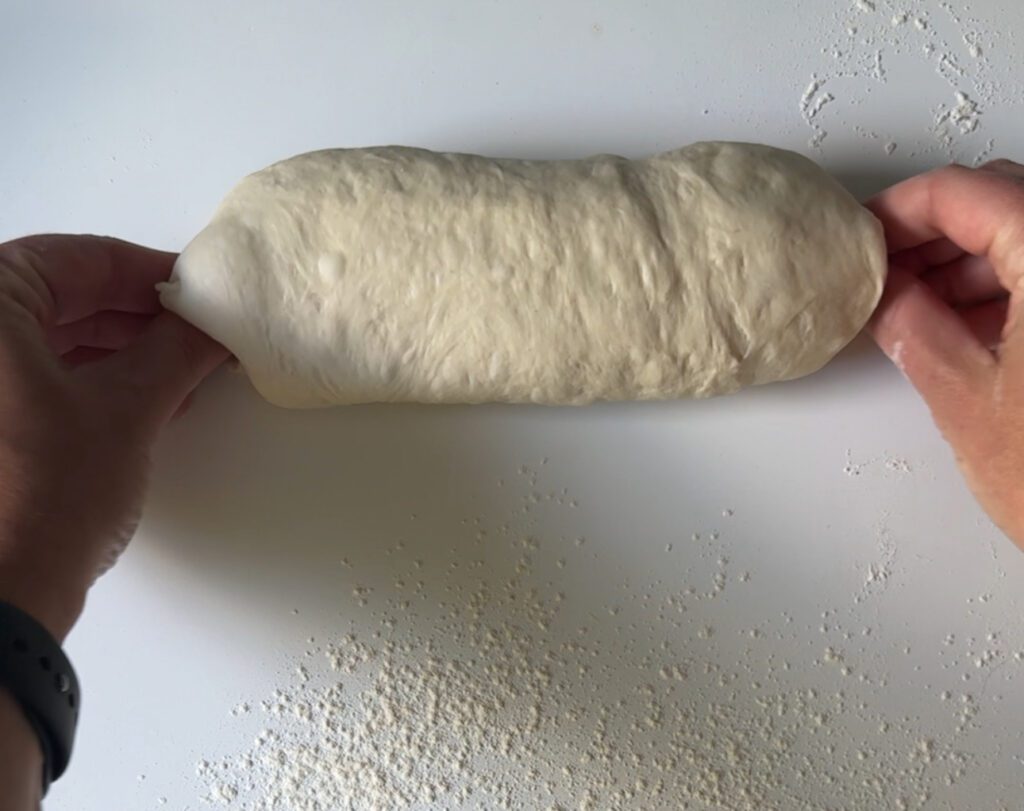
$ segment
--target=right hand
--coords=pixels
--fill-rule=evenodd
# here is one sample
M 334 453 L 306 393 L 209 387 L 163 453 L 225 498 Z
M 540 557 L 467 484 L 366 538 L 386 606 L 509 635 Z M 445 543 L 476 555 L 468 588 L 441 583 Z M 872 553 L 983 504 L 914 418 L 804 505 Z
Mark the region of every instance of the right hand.
M 890 255 L 887 286 L 870 326 L 874 339 L 926 400 L 936 424 L 953 448 L 968 485 L 993 521 L 1024 550 L 1024 166 L 1003 159 L 975 169 L 952 165 L 909 179 L 882 192 L 866 204 L 883 223 Z

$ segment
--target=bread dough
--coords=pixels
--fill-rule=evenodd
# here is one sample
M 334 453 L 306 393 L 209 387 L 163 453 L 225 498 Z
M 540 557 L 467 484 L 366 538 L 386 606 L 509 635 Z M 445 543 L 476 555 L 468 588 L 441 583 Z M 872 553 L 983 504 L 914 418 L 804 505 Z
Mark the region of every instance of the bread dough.
M 161 302 L 230 348 L 264 398 L 283 407 L 309 407 L 377 401 L 571 403 L 716 395 L 751 385 L 799 377 L 820 368 L 862 328 L 880 297 L 887 262 L 882 230 L 876 219 L 815 163 L 797 154 L 757 144 L 699 143 L 639 161 L 606 154 L 575 161 L 506 160 L 401 147 L 326 150 L 293 157 L 247 177 L 228 194 L 209 224 L 180 255 L 170 282 L 161 286 Z

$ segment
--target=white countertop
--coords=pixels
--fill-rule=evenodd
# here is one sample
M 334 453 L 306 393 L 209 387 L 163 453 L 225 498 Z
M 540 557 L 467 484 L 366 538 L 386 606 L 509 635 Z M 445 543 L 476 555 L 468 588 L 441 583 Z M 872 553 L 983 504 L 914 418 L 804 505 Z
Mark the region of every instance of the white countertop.
M 804 380 L 708 401 L 560 409 L 525 407 L 364 407 L 295 414 L 262 404 L 240 376 L 220 373 L 160 444 L 146 522 L 121 564 L 98 584 L 68 647 L 84 685 L 84 711 L 73 764 L 47 801 L 50 810 L 367 807 L 574 807 L 1016 809 L 1022 789 L 1024 559 L 975 507 L 923 405 L 868 341 L 860 340 L 824 371 Z M 573 2 L 67 2 L 17 0 L 5 6 L 0 34 L 0 239 L 32 231 L 95 231 L 176 249 L 203 225 L 219 198 L 242 174 L 294 153 L 329 146 L 399 143 L 508 156 L 563 157 L 604 151 L 638 155 L 705 138 L 762 141 L 805 151 L 862 195 L 935 164 L 1024 154 L 1024 7 L 1018 2 L 880 0 Z M 293 710 L 339 680 L 344 689 L 301 721 Z

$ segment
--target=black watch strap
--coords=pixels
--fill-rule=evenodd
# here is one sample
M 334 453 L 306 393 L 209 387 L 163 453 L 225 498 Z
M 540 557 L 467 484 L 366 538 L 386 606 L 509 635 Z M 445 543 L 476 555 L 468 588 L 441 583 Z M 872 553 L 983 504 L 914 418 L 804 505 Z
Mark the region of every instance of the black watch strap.
M 78 681 L 70 662 L 53 636 L 33 617 L 12 605 L 0 601 L 0 685 L 8 691 L 19 704 L 39 737 L 44 759 L 43 788 L 45 792 L 51 781 L 60 777 L 69 763 L 80 706 L 80 695 Z

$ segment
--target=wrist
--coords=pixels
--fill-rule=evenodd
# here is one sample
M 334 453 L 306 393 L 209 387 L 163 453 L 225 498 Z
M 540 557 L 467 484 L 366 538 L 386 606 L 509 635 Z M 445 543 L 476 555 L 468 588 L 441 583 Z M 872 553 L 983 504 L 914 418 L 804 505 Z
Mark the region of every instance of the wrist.
M 48 571 L 45 565 L 33 564 L 26 561 L 13 561 L 0 559 L 0 601 L 6 602 L 20 609 L 38 621 L 59 643 L 63 641 L 81 614 L 85 601 L 86 587 L 66 581 L 58 571 Z
M 8 807 L 20 809 L 38 808 L 42 798 L 43 753 L 38 737 L 18 703 L 6 689 L 0 686 L 0 782 L 4 787 L 4 801 L 13 803 Z
M 22 719 L 35 735 L 43 768 L 38 772 L 39 782 L 44 794 L 51 783 L 64 773 L 71 758 L 81 703 L 81 691 L 74 669 L 62 648 L 44 626 L 33 617 L 14 605 L 0 602 L 0 684 L 22 711 Z M 16 727 L 9 718 L 5 724 L 9 729 Z

